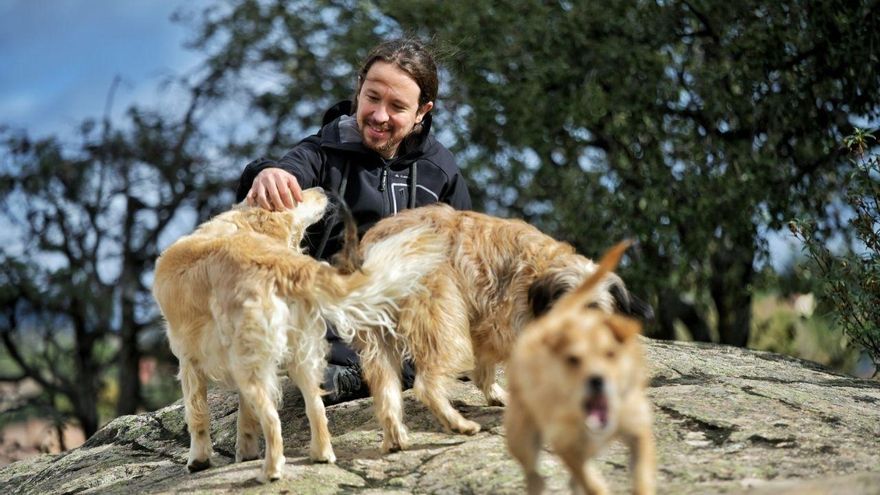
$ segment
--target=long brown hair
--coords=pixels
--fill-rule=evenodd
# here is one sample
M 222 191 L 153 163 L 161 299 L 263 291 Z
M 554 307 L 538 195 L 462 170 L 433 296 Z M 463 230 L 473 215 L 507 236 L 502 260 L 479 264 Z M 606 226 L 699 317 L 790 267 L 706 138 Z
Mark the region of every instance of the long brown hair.
M 380 61 L 393 65 L 405 72 L 416 82 L 420 90 L 418 105 L 420 109 L 424 104 L 436 100 L 439 85 L 437 67 L 433 57 L 426 47 L 418 40 L 414 38 L 401 38 L 386 41 L 376 46 L 367 56 L 358 73 L 358 78 L 353 101 L 352 114 L 357 113 L 357 99 L 368 72 L 371 67 L 375 62 Z

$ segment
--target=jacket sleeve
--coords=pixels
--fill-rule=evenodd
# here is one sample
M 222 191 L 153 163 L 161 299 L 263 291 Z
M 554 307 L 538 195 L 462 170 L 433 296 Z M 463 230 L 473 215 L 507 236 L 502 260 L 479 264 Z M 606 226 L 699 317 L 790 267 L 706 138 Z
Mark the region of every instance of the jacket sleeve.
M 307 138 L 299 143 L 290 150 L 278 161 L 265 158 L 259 158 L 247 164 L 239 179 L 236 195 L 236 201 L 240 202 L 245 198 L 259 172 L 267 168 L 280 168 L 294 175 L 301 188 L 305 189 L 319 185 L 323 163 L 323 154 L 318 144 Z
M 460 173 L 457 173 L 452 179 L 446 195 L 440 200 L 459 210 L 472 210 L 472 204 L 466 182 Z
M 454 155 L 433 137 L 429 137 L 429 148 L 432 153 L 432 162 L 440 168 L 445 176 L 445 183 L 439 194 L 438 200 L 449 205 L 458 210 L 473 210 L 472 203 L 466 181 L 462 175 Z

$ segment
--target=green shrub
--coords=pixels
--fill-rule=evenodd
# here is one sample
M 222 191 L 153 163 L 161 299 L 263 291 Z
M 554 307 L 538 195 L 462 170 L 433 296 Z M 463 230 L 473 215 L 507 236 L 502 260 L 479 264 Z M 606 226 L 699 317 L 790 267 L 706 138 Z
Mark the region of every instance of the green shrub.
M 880 368 L 880 207 L 880 156 L 869 151 L 876 138 L 868 131 L 859 129 L 843 141 L 849 151 L 853 168 L 847 182 L 846 202 L 852 210 L 852 217 L 848 221 L 856 246 L 845 245 L 837 252 L 830 250 L 827 230 L 814 219 L 798 219 L 790 223 L 791 231 L 802 240 L 807 257 L 815 264 L 821 297 L 830 305 L 834 319 L 851 341 L 865 350 L 871 357 L 875 366 L 875 376 Z

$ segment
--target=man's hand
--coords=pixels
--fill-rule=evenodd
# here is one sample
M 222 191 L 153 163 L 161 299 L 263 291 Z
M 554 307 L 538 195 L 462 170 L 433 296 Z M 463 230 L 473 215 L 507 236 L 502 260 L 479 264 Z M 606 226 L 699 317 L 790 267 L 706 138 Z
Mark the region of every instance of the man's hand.
M 302 191 L 295 176 L 280 168 L 266 168 L 259 172 L 255 179 L 245 199 L 249 205 L 256 205 L 271 211 L 293 208 L 298 203 L 303 201 Z

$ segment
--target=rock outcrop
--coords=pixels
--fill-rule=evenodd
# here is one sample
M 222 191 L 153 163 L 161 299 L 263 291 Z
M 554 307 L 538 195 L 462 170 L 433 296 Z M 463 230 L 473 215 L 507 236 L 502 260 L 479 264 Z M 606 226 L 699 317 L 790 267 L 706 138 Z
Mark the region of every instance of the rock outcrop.
M 338 462 L 334 465 L 310 463 L 307 456 L 309 430 L 297 389 L 286 384 L 282 419 L 287 461 L 285 479 L 263 486 L 254 481 L 262 460 L 233 464 L 237 396 L 217 389 L 210 394 L 216 467 L 190 475 L 185 468 L 188 440 L 180 402 L 155 412 L 114 419 L 79 448 L 60 455 L 44 455 L 0 468 L 1 493 L 48 494 L 95 493 L 277 493 L 281 494 L 362 493 L 477 493 L 482 494 L 523 493 L 523 482 L 519 468 L 506 451 L 502 423 L 503 408 L 486 406 L 473 384 L 462 382 L 457 384 L 455 405 L 484 428 L 472 437 L 444 433 L 428 411 L 406 392 L 406 420 L 411 433 L 412 449 L 387 455 L 379 454 L 380 432 L 371 412 L 371 398 L 327 408 Z M 880 494 L 880 383 L 832 373 L 814 364 L 773 354 L 713 345 L 647 341 L 646 351 L 652 378 L 649 394 L 654 406 L 658 459 L 658 492 L 668 494 L 739 493 L 760 494 Z M 616 494 L 629 491 L 627 452 L 617 444 L 600 456 L 598 465 Z M 567 493 L 567 475 L 554 456 L 545 453 L 540 463 L 551 493 Z

